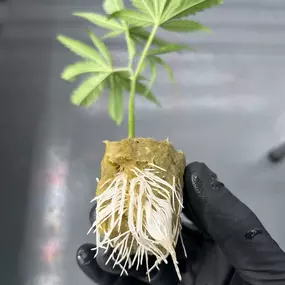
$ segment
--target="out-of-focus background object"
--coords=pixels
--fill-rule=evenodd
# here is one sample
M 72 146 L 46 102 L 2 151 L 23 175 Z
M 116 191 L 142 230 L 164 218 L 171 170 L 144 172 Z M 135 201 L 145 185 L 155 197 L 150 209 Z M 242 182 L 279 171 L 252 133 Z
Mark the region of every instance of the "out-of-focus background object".
M 282 162 L 285 156 L 285 143 L 282 143 L 269 151 L 268 157 L 270 161 L 274 163 L 281 162 Z
M 85 22 L 71 16 L 74 11 L 101 11 L 101 0 L 7 0 L 0 3 L 0 150 L 1 224 L 0 247 L 1 256 L 0 283 L 4 285 L 72 285 L 92 283 L 76 267 L 75 252 L 81 243 L 94 240 L 94 236 L 86 236 L 89 226 L 88 222 L 89 202 L 93 197 L 104 149 L 103 140 L 119 140 L 127 135 L 127 124 L 118 129 L 107 115 L 106 100 L 102 99 L 97 105 L 88 110 L 76 108 L 70 104 L 69 95 L 75 85 L 68 85 L 60 79 L 60 72 L 65 65 L 77 59 L 54 40 L 58 32 L 83 40 L 82 29 L 86 27 Z M 164 106 L 160 110 L 143 100 L 137 100 L 137 134 L 162 139 L 169 137 L 176 147 L 184 150 L 189 161 L 204 161 L 213 169 L 231 190 L 255 212 L 281 247 L 285 249 L 284 205 L 285 197 L 285 163 L 273 165 L 267 160 L 268 150 L 285 142 L 285 0 L 225 0 L 225 4 L 219 8 L 197 15 L 198 20 L 212 28 L 212 34 L 177 35 L 175 41 L 188 43 L 198 49 L 196 53 L 176 54 L 166 57 L 176 73 L 177 84 L 172 86 L 162 69 L 154 89 Z M 110 44 L 117 60 L 126 58 L 124 41 L 112 40 Z

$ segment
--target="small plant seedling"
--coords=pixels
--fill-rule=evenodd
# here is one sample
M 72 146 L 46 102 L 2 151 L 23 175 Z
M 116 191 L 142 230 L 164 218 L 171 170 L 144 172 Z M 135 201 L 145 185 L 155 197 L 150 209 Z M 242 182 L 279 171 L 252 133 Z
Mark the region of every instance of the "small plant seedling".
M 174 77 L 171 67 L 161 58 L 164 54 L 190 50 L 187 45 L 169 42 L 156 36 L 159 29 L 171 32 L 185 33 L 203 31 L 209 31 L 209 28 L 195 21 L 189 20 L 187 17 L 222 3 L 222 0 L 130 0 L 133 9 L 127 9 L 123 0 L 105 0 L 103 4 L 105 15 L 91 12 L 77 12 L 73 14 L 107 31 L 101 39 L 90 30 L 86 31 L 90 40 L 90 45 L 60 34 L 56 39 L 83 59 L 66 67 L 61 75 L 64 80 L 71 82 L 84 75 L 89 75 L 73 92 L 70 102 L 79 106 L 89 107 L 100 98 L 103 91 L 109 90 L 109 116 L 120 126 L 124 116 L 124 94 L 128 92 L 128 138 L 115 142 L 105 141 L 106 147 L 101 167 L 101 175 L 94 200 L 97 204 L 96 219 L 89 232 L 96 233 L 96 254 L 100 248 L 111 253 L 108 260 L 121 267 L 122 274 L 128 274 L 128 270 L 134 267 L 138 268 L 145 262 L 147 270 L 146 274 L 150 280 L 150 272 L 171 256 L 178 276 L 181 280 L 175 249 L 181 230 L 181 223 L 183 176 L 186 163 L 184 154 L 176 149 L 167 141 L 156 141 L 150 138 L 135 138 L 135 97 L 139 95 L 158 105 L 159 101 L 152 91 L 159 65 L 166 70 L 173 81 Z M 103 39 L 124 36 L 128 51 L 128 61 L 124 67 L 115 67 L 112 56 Z M 147 78 L 143 75 L 145 67 L 150 67 L 151 77 Z M 148 260 L 148 256 L 154 256 L 156 261 L 150 266 Z

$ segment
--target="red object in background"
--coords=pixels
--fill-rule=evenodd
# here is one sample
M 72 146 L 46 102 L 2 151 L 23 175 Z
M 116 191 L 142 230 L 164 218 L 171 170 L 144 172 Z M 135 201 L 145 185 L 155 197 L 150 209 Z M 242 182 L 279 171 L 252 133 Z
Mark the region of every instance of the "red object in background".
M 47 178 L 49 182 L 53 185 L 62 185 L 65 179 L 67 174 L 66 167 L 62 167 L 64 166 L 60 167 L 59 168 L 49 172 L 47 175 Z
M 42 256 L 45 262 L 50 263 L 51 263 L 57 260 L 59 256 L 60 249 L 59 242 L 57 241 L 48 241 L 43 247 Z
M 55 173 L 57 172 L 50 174 L 48 177 L 48 179 L 52 185 L 61 185 L 63 182 L 65 178 L 65 174 Z

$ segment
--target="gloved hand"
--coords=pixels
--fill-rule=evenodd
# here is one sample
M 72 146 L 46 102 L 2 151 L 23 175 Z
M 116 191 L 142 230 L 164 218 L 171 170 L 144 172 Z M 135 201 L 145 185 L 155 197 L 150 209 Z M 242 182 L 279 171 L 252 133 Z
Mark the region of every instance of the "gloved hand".
M 188 165 L 185 170 L 184 183 L 184 215 L 195 224 L 198 228 L 187 225 L 183 225 L 182 234 L 188 257 L 184 258 L 182 247 L 179 242 L 176 248 L 179 264 L 183 277 L 181 284 L 190 285 L 257 285 L 285 285 L 285 254 L 272 238 L 252 211 L 234 196 L 205 164 L 196 162 Z M 144 270 L 140 272 L 133 271 L 129 272 L 129 277 L 119 277 L 117 268 L 113 269 L 109 265 L 105 266 L 105 262 L 108 257 L 100 254 L 94 259 L 94 252 L 90 250 L 95 245 L 85 244 L 78 249 L 76 258 L 80 268 L 96 283 L 101 285 L 122 284 L 134 284 L 138 285 L 148 283 Z M 161 284 L 174 285 L 179 283 L 172 263 L 169 258 L 169 264 L 161 264 L 160 269 L 152 274 L 152 284 L 157 285 Z M 95 217 L 94 206 L 90 213 L 90 219 L 92 224 Z

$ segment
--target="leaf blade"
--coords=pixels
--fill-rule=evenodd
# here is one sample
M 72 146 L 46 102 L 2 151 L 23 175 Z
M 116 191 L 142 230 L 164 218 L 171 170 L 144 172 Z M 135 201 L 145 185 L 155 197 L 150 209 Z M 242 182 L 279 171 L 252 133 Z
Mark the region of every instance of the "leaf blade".
M 97 46 L 97 48 L 102 56 L 103 56 L 108 65 L 112 66 L 112 58 L 110 53 L 106 45 L 93 33 L 89 30 L 87 31 L 89 35 L 89 36 L 93 43 L 96 48 Z
M 201 31 L 205 31 L 209 32 L 210 30 L 209 28 L 195 21 L 185 20 L 173 20 L 166 22 L 160 26 L 167 31 L 176 32 L 188 32 Z
M 71 51 L 80 56 L 84 58 L 93 60 L 99 63 L 102 67 L 106 67 L 102 62 L 102 58 L 98 52 L 92 47 L 78 40 L 62 35 L 58 35 L 57 38 L 58 41 Z
M 103 4 L 103 8 L 104 10 L 107 14 L 111 14 L 115 12 L 123 9 L 124 7 L 124 5 L 123 0 L 105 0 Z
M 109 16 L 112 18 L 110 19 L 115 18 L 125 21 L 128 24 L 135 26 L 144 27 L 150 26 L 152 23 L 152 19 L 150 18 L 146 15 L 142 14 L 142 13 L 131 10 L 123 10 L 116 12 Z
M 156 19 L 155 14 L 155 8 L 152 2 L 153 1 L 147 0 L 132 0 L 132 2 L 133 6 L 139 10 L 144 14 L 149 16 L 152 20 L 154 20 Z
M 101 74 L 93 76 L 90 77 L 78 86 L 73 92 L 71 98 L 71 102 L 75 105 L 81 105 L 83 101 L 87 99 L 86 98 L 92 94 L 92 91 L 98 87 L 110 74 L 111 73 L 101 73 Z
M 139 27 L 134 27 L 136 28 L 131 28 L 130 31 L 131 36 L 132 36 L 138 39 L 139 40 L 144 40 L 142 41 L 146 42 L 150 36 L 150 32 L 144 29 Z M 160 46 L 165 45 L 170 43 L 160 38 L 156 36 L 155 36 L 152 43 L 154 44 L 152 45 L 156 45 Z
M 126 40 L 128 44 L 129 58 L 129 62 L 132 66 L 132 63 L 135 57 L 136 53 L 136 47 L 135 42 L 131 35 L 128 33 L 126 33 L 125 38 L 126 36 Z
M 215 6 L 219 6 L 219 5 L 223 4 L 223 0 L 205 0 L 199 3 L 198 3 L 184 11 L 176 15 L 175 18 L 179 18 L 186 17 L 190 15 L 194 15 L 199 12 L 201 12 L 207 9 L 211 8 Z
M 151 102 L 156 104 L 157 106 L 161 106 L 161 105 L 159 101 L 155 95 L 154 95 L 152 91 L 148 89 L 146 85 L 141 82 L 137 81 L 136 88 L 136 93 L 144 97 L 150 101 Z
M 81 103 L 80 105 L 85 107 L 88 108 L 90 107 L 99 99 L 105 88 L 105 81 L 102 82 L 102 83 L 98 85 L 98 87 L 93 90 L 90 94 L 90 95 L 85 98 Z
M 187 45 L 173 44 L 169 44 L 162 46 L 155 49 L 150 50 L 148 53 L 148 55 L 156 55 L 169 53 L 174 52 L 178 52 L 184 50 L 191 50 Z
M 107 19 L 109 18 L 96 13 L 84 12 L 75 12 L 77 13 L 73 13 L 73 15 L 84 19 L 102 28 L 103 28 L 115 31 L 120 31 L 118 30 L 124 31 L 124 29 L 120 23 L 114 19 Z
M 178 8 L 181 3 L 179 3 L 179 1 L 166 0 L 166 2 L 164 6 L 164 8 L 161 19 L 160 24 L 162 24 L 172 18 L 175 12 Z M 183 1 L 185 0 L 181 0 Z
M 124 115 L 124 107 L 123 88 L 119 81 L 119 78 L 114 75 L 110 77 L 110 86 L 109 107 L 109 114 L 111 118 L 115 121 L 117 125 L 121 125 Z
M 147 89 L 145 96 L 147 97 L 155 82 L 157 75 L 157 67 L 154 61 L 149 61 L 150 65 L 151 73 L 151 78 L 147 87 L 148 91 Z
M 168 3 L 167 7 L 164 12 L 163 17 L 162 23 L 172 19 L 180 18 L 189 16 L 191 14 L 202 11 L 204 10 L 220 4 L 224 1 L 222 0 L 190 0 L 192 1 L 186 0 L 180 0 L 182 1 L 177 1 L 176 5 L 173 5 L 172 1 L 168 1 Z
M 63 71 L 61 75 L 61 77 L 62 79 L 70 82 L 74 80 L 77 77 L 84 74 L 89 73 L 105 72 L 107 70 L 105 70 L 99 65 L 94 62 L 85 61 L 81 61 L 67 66 Z
M 137 94 L 144 97 L 153 103 L 154 103 L 159 106 L 161 106 L 160 102 L 159 101 L 150 89 L 149 93 L 148 91 L 147 93 L 148 89 L 146 85 L 138 80 L 136 82 L 136 94 Z M 120 74 L 117 74 L 121 77 L 122 81 L 121 81 L 123 86 L 126 91 L 130 92 L 131 88 L 131 79 L 127 77 L 125 77 L 125 74 L 118 73 Z
M 164 60 L 157 56 L 153 56 L 155 55 L 152 56 L 148 56 L 148 59 L 155 62 L 157 64 L 161 65 L 167 72 L 172 82 L 175 82 L 174 74 L 170 66 L 170 65 L 167 64 Z
M 112 31 L 107 33 L 100 39 L 105 39 L 112 38 L 116 37 L 124 33 L 122 32 L 124 31 Z
M 160 22 L 162 15 L 168 0 L 154 0 L 155 5 L 156 9 L 156 14 L 159 22 Z

